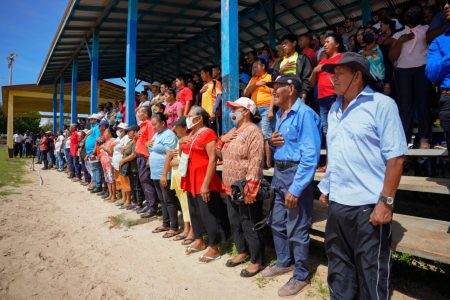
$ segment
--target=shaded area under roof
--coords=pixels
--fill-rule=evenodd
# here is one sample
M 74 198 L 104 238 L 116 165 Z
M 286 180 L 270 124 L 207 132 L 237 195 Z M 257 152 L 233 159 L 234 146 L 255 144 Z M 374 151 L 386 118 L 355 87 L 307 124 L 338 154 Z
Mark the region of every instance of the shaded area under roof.
M 179 73 L 199 70 L 202 66 L 220 62 L 220 33 L 221 1 L 214 0 L 140 0 L 138 8 L 137 53 L 137 78 L 147 81 L 172 79 Z M 91 67 L 89 49 L 93 32 L 97 30 L 100 37 L 99 64 L 99 79 L 125 77 L 127 13 L 128 0 L 71 0 L 56 33 L 38 79 L 38 84 L 51 84 L 63 76 L 67 83 L 71 76 L 72 60 L 78 57 L 78 80 L 83 81 L 90 80 L 90 71 Z M 274 22 L 275 37 L 290 32 L 297 34 L 322 31 L 328 27 L 341 24 L 347 16 L 360 21 L 362 13 L 360 0 L 293 0 L 247 0 L 239 2 L 239 52 L 244 53 L 252 50 L 260 49 L 269 44 L 272 13 Z M 403 3 L 409 0 L 391 0 L 385 1 L 371 0 L 372 12 L 386 7 Z

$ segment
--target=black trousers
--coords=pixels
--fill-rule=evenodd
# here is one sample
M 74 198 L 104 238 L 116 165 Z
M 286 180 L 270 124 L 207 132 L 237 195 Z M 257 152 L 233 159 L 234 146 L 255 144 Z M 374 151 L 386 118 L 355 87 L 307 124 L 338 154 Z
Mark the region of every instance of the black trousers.
M 328 258 L 328 283 L 332 299 L 389 299 L 390 293 L 391 248 L 391 224 L 379 226 L 374 226 L 368 221 L 374 205 L 354 206 L 347 206 L 331 201 L 328 210 L 328 216 L 325 233 L 326 251 Z
M 21 143 L 14 143 L 13 149 L 14 151 L 14 157 L 17 157 L 19 155 L 21 158 L 23 154 L 23 144 Z
M 144 200 L 144 196 L 141 185 L 140 186 L 139 176 L 137 172 L 130 172 L 129 176 L 133 199 L 132 198 L 133 203 L 137 205 L 142 206 Z
M 167 181 L 166 187 L 161 186 L 160 180 L 153 180 L 157 195 L 161 202 L 162 211 L 163 217 L 163 226 L 172 230 L 178 231 L 179 227 L 178 220 L 178 211 L 177 202 L 175 196 L 175 191 L 170 189 L 170 180 Z
M 25 156 L 27 157 L 31 157 L 32 153 L 32 144 L 30 143 L 25 143 Z
M 46 151 L 42 151 L 40 152 L 41 156 L 41 160 L 42 160 L 44 164 L 44 168 L 47 169 L 48 167 L 48 157 L 47 159 L 48 150 L 44 150 Z
M 215 192 L 210 192 L 210 201 L 205 203 L 200 195 L 194 196 L 188 191 L 188 201 L 189 211 L 195 239 L 201 239 L 204 234 L 208 234 L 208 245 L 213 246 L 221 244 L 226 242 L 226 234 L 227 224 L 226 207 L 221 199 L 219 194 Z
M 264 257 L 264 245 L 262 230 L 253 230 L 254 225 L 262 219 L 262 202 L 257 202 L 249 205 L 245 204 L 241 205 L 237 205 L 231 202 L 231 198 L 227 196 L 227 207 L 228 217 L 230 224 L 231 234 L 239 254 L 248 253 L 250 254 L 250 259 L 252 263 L 257 263 L 262 264 Z
M 395 85 L 397 96 L 397 102 L 400 116 L 408 144 L 411 141 L 414 113 L 416 113 L 418 118 L 418 129 L 420 138 L 429 139 L 431 138 L 431 128 L 429 102 L 431 84 L 425 75 L 425 66 L 414 68 L 395 68 L 394 72 L 395 80 Z
M 448 151 L 450 154 L 450 94 L 442 94 L 440 98 L 440 111 L 439 116 L 441 124 L 441 126 L 444 130 L 445 131 L 447 144 Z

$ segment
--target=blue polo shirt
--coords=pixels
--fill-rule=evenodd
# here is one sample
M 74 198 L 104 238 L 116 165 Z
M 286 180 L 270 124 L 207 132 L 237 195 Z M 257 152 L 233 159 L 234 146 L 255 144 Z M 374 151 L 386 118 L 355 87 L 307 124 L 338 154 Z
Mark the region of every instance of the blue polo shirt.
M 284 161 L 293 161 L 299 163 L 293 182 L 288 191 L 296 197 L 300 196 L 305 188 L 312 182 L 320 156 L 321 136 L 321 125 L 320 118 L 309 106 L 305 104 L 298 98 L 295 103 L 280 121 L 282 112 L 280 109 L 276 115 L 276 131 L 280 132 L 284 138 L 284 145 L 277 147 L 272 147 L 274 154 L 274 159 Z
M 96 142 L 100 135 L 101 135 L 98 124 L 96 124 L 91 126 L 92 133 L 86 138 L 85 146 L 86 148 L 86 152 L 89 156 L 90 155 L 94 152 Z
M 436 83 L 440 83 L 440 87 L 443 89 L 450 89 L 450 25 L 444 34 L 437 37 L 430 45 L 428 51 L 427 62 L 425 71 L 427 76 L 429 80 Z
M 328 163 L 325 176 L 318 186 L 321 192 L 329 195 L 329 200 L 348 206 L 358 206 L 377 203 L 383 188 L 387 161 L 396 157 L 403 156 L 407 151 L 407 143 L 396 103 L 389 97 L 374 91 L 370 87 L 366 87 L 348 106 L 346 110 L 342 113 L 342 97 L 338 97 L 337 101 L 332 106 L 328 115 L 327 145 L 328 149 Z
M 159 133 L 155 133 L 152 139 L 154 145 L 148 149 L 150 155 L 149 158 L 149 163 L 151 171 L 151 180 L 159 180 L 163 174 L 163 170 L 165 162 L 167 156 L 166 152 L 167 150 L 172 151 L 174 150 L 178 142 L 178 140 L 174 132 L 167 128 L 165 130 Z M 169 169 L 168 176 L 169 180 L 171 174 Z

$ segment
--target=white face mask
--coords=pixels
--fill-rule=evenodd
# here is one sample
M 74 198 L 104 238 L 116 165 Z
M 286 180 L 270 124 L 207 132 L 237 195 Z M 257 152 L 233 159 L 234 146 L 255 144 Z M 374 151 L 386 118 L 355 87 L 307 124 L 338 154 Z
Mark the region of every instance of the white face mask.
M 243 117 L 242 112 L 234 112 L 236 113 L 230 112 L 230 117 L 233 124 L 236 125 L 241 121 Z
M 186 119 L 186 123 L 187 129 L 192 129 L 196 124 L 197 126 L 198 122 L 194 124 L 193 121 L 194 118 L 197 118 L 195 117 L 189 117 L 187 118 Z
M 116 132 L 117 137 L 120 137 L 121 136 L 121 132 L 122 131 L 118 130 Z

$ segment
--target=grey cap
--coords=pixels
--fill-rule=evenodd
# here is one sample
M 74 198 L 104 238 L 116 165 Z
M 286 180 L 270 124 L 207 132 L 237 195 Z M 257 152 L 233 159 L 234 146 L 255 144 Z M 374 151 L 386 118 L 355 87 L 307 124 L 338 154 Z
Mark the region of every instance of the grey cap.
M 274 80 L 276 81 L 268 82 L 267 81 L 266 86 L 273 88 L 275 84 L 294 85 L 295 89 L 299 94 L 302 90 L 302 84 L 301 82 L 296 75 L 292 74 L 287 74 L 285 75 L 280 75 Z

